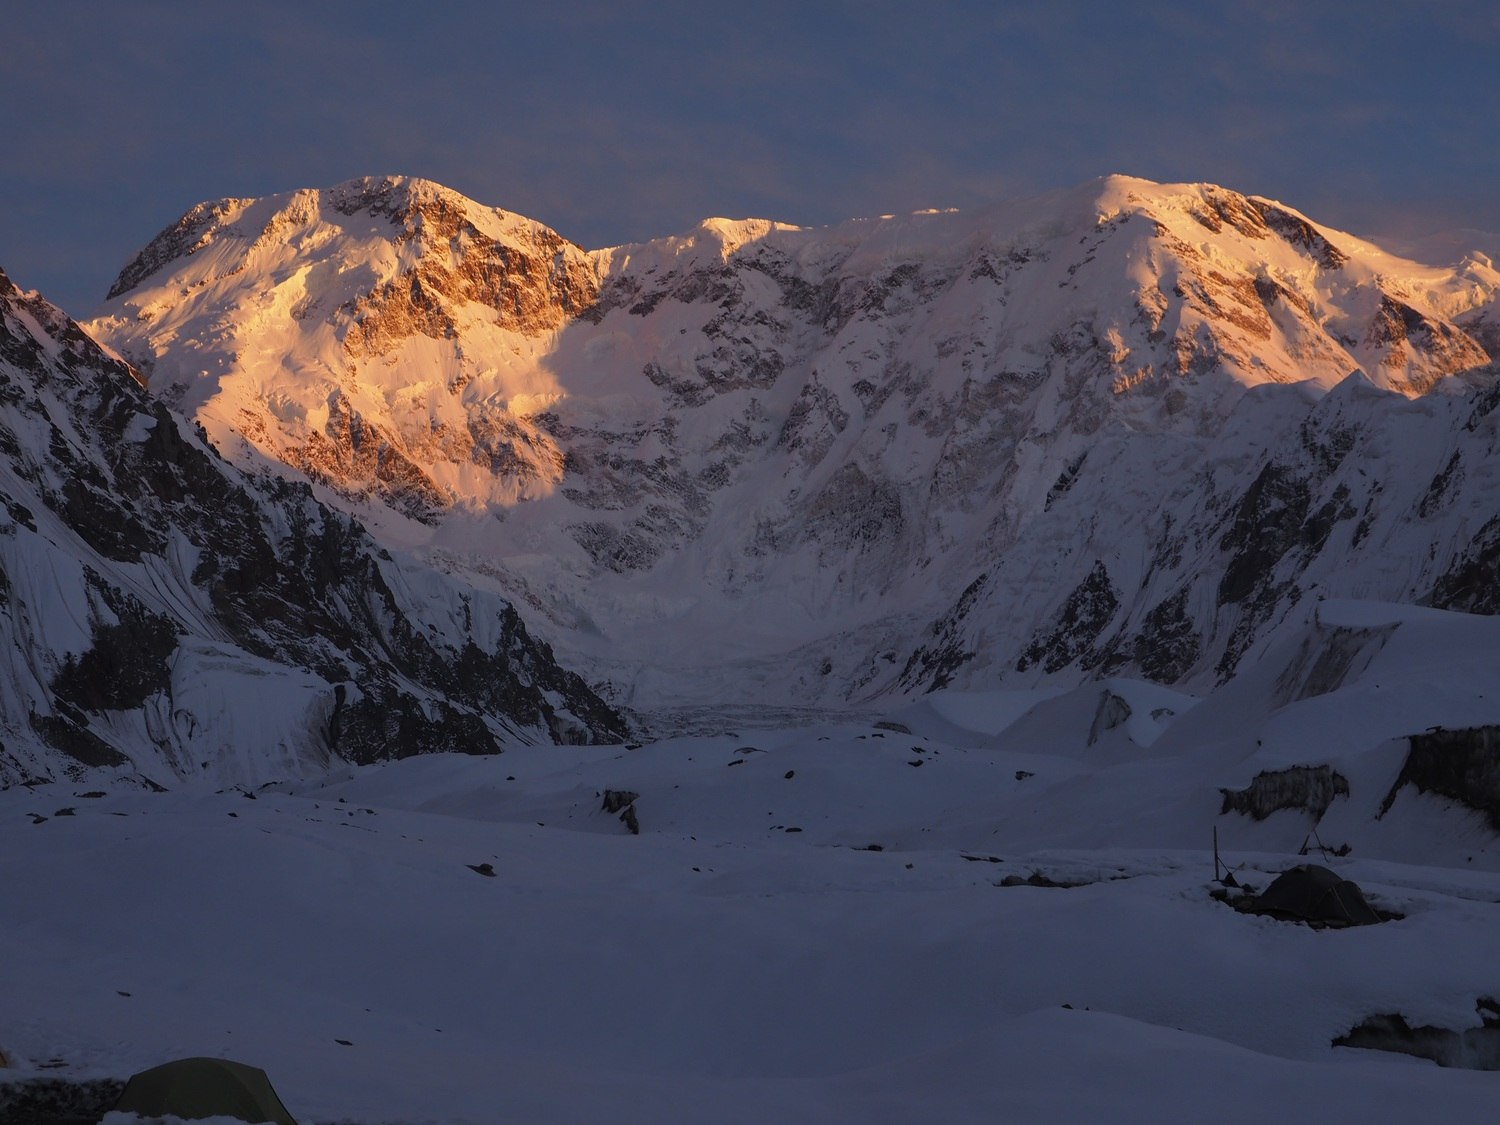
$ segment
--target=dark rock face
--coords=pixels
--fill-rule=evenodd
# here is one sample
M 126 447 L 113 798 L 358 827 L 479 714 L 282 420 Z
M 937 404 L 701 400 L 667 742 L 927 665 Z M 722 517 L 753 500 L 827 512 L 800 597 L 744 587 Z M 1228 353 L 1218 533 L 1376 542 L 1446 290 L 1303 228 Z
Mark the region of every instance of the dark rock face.
M 1295 602 L 1302 595 L 1297 582 L 1298 573 L 1323 550 L 1336 524 L 1355 516 L 1347 488 L 1338 486 L 1323 504 L 1313 509 L 1313 482 L 1295 467 L 1269 462 L 1241 498 L 1231 523 L 1219 541 L 1220 551 L 1231 553 L 1218 586 L 1218 605 L 1239 607 L 1240 617 L 1230 636 L 1218 669 L 1222 678 L 1229 677 L 1265 622 L 1288 600 Z
M 912 686 L 925 685 L 926 692 L 941 690 L 949 685 L 958 669 L 975 656 L 964 644 L 961 632 L 962 623 L 984 590 L 989 576 L 982 574 L 971 582 L 952 609 L 928 628 L 929 640 L 911 654 L 901 674 L 900 683 Z
M 454 336 L 459 328 L 452 311 L 468 301 L 492 308 L 499 326 L 530 333 L 552 329 L 592 307 L 599 294 L 599 280 L 582 262 L 577 247 L 548 229 L 536 228 L 524 247 L 503 244 L 479 231 L 456 196 L 434 189 L 421 190 L 387 179 L 366 181 L 332 193 L 334 208 L 346 214 L 367 213 L 386 216 L 398 229 L 398 242 L 419 241 L 426 250 L 446 249 L 447 253 L 424 253 L 418 264 L 378 288 L 355 305 L 353 324 L 344 342 L 351 355 L 372 354 L 413 333 L 440 339 Z
M 1235 812 L 1246 814 L 1256 821 L 1264 820 L 1276 811 L 1295 809 L 1307 812 L 1314 822 L 1320 819 L 1336 798 L 1349 796 L 1348 780 L 1325 764 L 1317 767 L 1296 766 L 1276 771 L 1264 771 L 1256 775 L 1249 786 L 1242 790 L 1220 789 L 1223 799 L 1219 815 Z
M 178 627 L 166 616 L 148 611 L 139 601 L 95 578 L 95 587 L 105 602 L 117 602 L 116 623 L 94 622 L 93 646 L 76 659 L 69 653 L 51 685 L 56 698 L 85 711 L 127 710 L 139 707 L 154 693 L 167 691 L 171 679 L 167 663 L 177 646 Z
M 26 494 L 8 497 L 0 551 L 0 629 L 45 675 L 4 694 L 4 700 L 26 700 L 27 712 L 1 715 L 0 784 L 47 775 L 50 767 L 137 765 L 159 771 L 190 760 L 178 722 L 173 669 L 182 643 L 217 646 L 232 661 L 259 660 L 320 679 L 328 720 L 296 753 L 310 763 L 332 755 L 362 762 L 444 749 L 493 754 L 508 741 L 624 740 L 624 720 L 530 636 L 512 606 L 495 597 L 451 586 L 440 592 L 452 615 L 443 623 L 427 615 L 433 596 L 415 597 L 405 572 L 367 536 L 356 520 L 320 506 L 305 483 L 247 476 L 229 466 L 144 389 L 133 370 L 107 356 L 50 304 L 18 293 L 0 273 L 0 454 Z M 45 639 L 60 609 L 43 604 L 33 582 L 18 587 L 16 568 L 56 570 L 55 585 L 89 640 L 59 649 Z M 102 717 L 136 714 L 146 740 L 119 733 L 133 724 Z M 151 589 L 175 589 L 171 597 L 152 596 Z
M 634 791 L 606 789 L 603 793 L 601 809 L 607 814 L 616 814 L 632 835 L 640 835 L 640 826 L 635 804 L 640 795 Z
M 1219 604 L 1241 603 L 1268 584 L 1277 563 L 1304 539 L 1303 531 L 1310 505 L 1310 492 L 1307 482 L 1285 467 L 1268 463 L 1242 498 L 1232 523 L 1220 542 L 1221 550 L 1232 552 L 1219 586 Z
M 204 236 L 233 210 L 236 200 L 227 200 L 199 203 L 161 232 L 121 271 L 108 292 L 107 299 L 111 299 L 132 289 L 167 263 L 195 253 L 208 244 Z
M 1128 721 L 1133 712 L 1127 700 L 1114 692 L 1105 691 L 1102 695 L 1090 728 L 1087 745 L 1094 745 L 1109 731 L 1116 729 Z
M 1472 613 L 1500 614 L 1500 516 L 1496 516 L 1483 526 L 1448 570 L 1437 582 L 1426 600 L 1434 607 Z
M 1348 256 L 1331 242 L 1311 224 L 1304 219 L 1263 199 L 1253 198 L 1246 201 L 1266 226 L 1294 245 L 1308 251 L 1324 269 L 1338 269 L 1348 261 Z
M 1411 784 L 1418 792 L 1435 794 L 1457 802 L 1485 816 L 1491 829 L 1500 833 L 1500 727 L 1485 726 L 1461 730 L 1435 730 L 1409 737 L 1410 748 L 1401 772 L 1382 805 L 1381 814 L 1389 810 L 1401 788 Z
M 79 766 L 104 768 L 126 765 L 130 760 L 88 728 L 88 716 L 76 708 L 64 705 L 57 706 L 55 715 L 44 715 L 33 712 L 28 716 L 30 727 L 48 747 L 61 752 Z M 0 781 L 16 780 L 24 783 L 46 779 L 31 774 L 0 746 Z
M 1162 683 L 1176 682 L 1188 674 L 1199 658 L 1201 640 L 1187 608 L 1189 588 L 1185 586 L 1149 610 L 1133 643 L 1132 656 L 1147 678 Z
M 1035 636 L 1016 666 L 1020 672 L 1039 663 L 1047 673 L 1056 672 L 1078 660 L 1088 667 L 1091 659 L 1098 662 L 1094 646 L 1119 610 L 1120 601 L 1103 561 L 1097 561 L 1088 576 L 1072 592 L 1064 603 L 1051 630 Z

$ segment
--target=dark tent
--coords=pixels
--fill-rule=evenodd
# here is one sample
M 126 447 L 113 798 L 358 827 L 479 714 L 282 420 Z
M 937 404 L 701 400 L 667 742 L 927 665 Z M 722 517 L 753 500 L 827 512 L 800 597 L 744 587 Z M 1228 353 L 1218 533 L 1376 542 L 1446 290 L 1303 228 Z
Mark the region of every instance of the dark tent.
M 1382 919 L 1369 904 L 1357 884 L 1322 866 L 1302 863 L 1277 877 L 1255 903 L 1256 912 L 1312 922 L 1339 925 L 1378 924 Z
M 265 1072 L 257 1068 L 224 1059 L 197 1057 L 170 1062 L 134 1075 L 127 1083 L 115 1106 L 115 1110 L 150 1117 L 172 1115 L 186 1119 L 226 1116 L 253 1123 L 270 1122 L 276 1125 L 297 1125 L 274 1091 Z

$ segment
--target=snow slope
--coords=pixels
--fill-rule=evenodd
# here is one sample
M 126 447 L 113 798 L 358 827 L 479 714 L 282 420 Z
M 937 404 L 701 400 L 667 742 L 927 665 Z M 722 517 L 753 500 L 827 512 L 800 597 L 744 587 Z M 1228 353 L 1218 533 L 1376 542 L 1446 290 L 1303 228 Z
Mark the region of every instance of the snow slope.
M 1124 718 L 1096 730 L 1082 695 L 1041 698 L 1019 715 L 1013 698 L 943 692 L 889 720 L 671 739 L 641 747 L 525 747 L 495 758 L 427 755 L 257 790 L 83 793 L 58 785 L 0 791 L 0 876 L 22 907 L 0 919 L 0 957 L 27 970 L 9 980 L 0 1043 L 25 1075 L 118 1077 L 177 1055 L 222 1054 L 264 1066 L 298 1120 L 321 1122 L 662 1121 L 1160 1121 L 1490 1120 L 1496 1076 L 1331 1043 L 1373 1015 L 1400 1013 L 1414 1026 L 1477 1029 L 1479 1001 L 1499 990 L 1492 947 L 1500 920 L 1500 854 L 1494 831 L 1460 801 L 1406 788 L 1378 815 L 1410 736 L 1435 723 L 1500 725 L 1491 672 L 1500 640 L 1496 620 L 1365 603 L 1332 604 L 1255 671 L 1199 701 L 1119 679 L 1096 690 L 1160 715 L 1149 730 Z M 1237 913 L 1212 898 L 1211 828 L 1240 880 L 1263 888 L 1312 828 L 1353 853 L 1325 859 L 1399 921 L 1331 931 Z M 1320 817 L 1291 806 L 1260 820 L 1221 808 L 1222 787 L 1292 764 L 1336 766 L 1348 787 Z M 600 805 L 606 790 L 634 792 L 639 835 Z M 1039 873 L 1073 888 L 1003 885 Z
M 764 221 L 711 219 L 679 237 L 587 252 L 537 224 L 424 181 L 390 177 L 194 208 L 127 267 L 89 329 L 148 373 L 152 389 L 200 421 L 229 460 L 258 465 L 268 458 L 306 473 L 390 546 L 516 599 L 557 649 L 611 684 L 617 700 L 650 711 L 725 703 L 837 706 L 944 685 L 1070 686 L 1101 670 L 1202 689 L 1228 675 L 1311 594 L 1475 607 L 1474 592 L 1494 569 L 1495 377 L 1488 352 L 1499 276 L 1483 255 L 1429 268 L 1318 224 L 1284 205 L 1205 184 L 1163 185 L 1117 176 L 977 213 L 927 212 L 806 230 Z

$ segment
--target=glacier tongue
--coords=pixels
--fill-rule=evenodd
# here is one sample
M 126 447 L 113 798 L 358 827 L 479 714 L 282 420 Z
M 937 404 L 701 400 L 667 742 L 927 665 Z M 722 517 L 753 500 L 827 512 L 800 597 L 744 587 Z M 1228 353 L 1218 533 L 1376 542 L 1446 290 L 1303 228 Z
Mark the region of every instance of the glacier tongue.
M 691 708 L 717 702 L 836 706 L 939 686 L 1062 683 L 1111 672 L 1203 687 L 1230 675 L 1313 597 L 1346 596 L 1476 607 L 1495 568 L 1493 366 L 1486 350 L 1500 277 L 1482 257 L 1441 269 L 1403 260 L 1274 202 L 1203 184 L 1164 185 L 1118 176 L 974 214 L 924 213 L 808 230 L 757 220 L 710 220 L 678 238 L 587 252 L 542 226 L 423 181 L 389 178 L 194 208 L 129 265 L 89 330 L 149 374 L 151 389 L 193 414 L 231 462 L 291 466 L 391 547 L 515 601 L 557 648 L 633 706 Z

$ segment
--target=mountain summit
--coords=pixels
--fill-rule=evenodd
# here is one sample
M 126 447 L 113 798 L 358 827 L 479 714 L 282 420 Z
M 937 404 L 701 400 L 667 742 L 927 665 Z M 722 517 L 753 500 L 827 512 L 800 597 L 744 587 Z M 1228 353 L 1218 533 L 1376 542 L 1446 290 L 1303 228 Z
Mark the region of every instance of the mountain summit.
M 677 237 L 587 252 L 544 226 L 418 179 L 374 178 L 262 199 L 200 203 L 127 265 L 89 329 L 148 375 L 152 390 L 201 422 L 227 459 L 249 468 L 279 463 L 306 475 L 386 542 L 522 601 L 554 644 L 645 706 L 750 698 L 829 703 L 982 675 L 1032 680 L 1122 667 L 1172 681 L 1223 677 L 1310 592 L 1461 600 L 1456 575 L 1487 560 L 1488 411 L 1500 276 L 1481 255 L 1444 269 L 1403 260 L 1275 202 L 1204 184 L 1162 185 L 1118 176 L 976 213 L 929 212 L 805 230 L 761 220 L 710 220 Z

